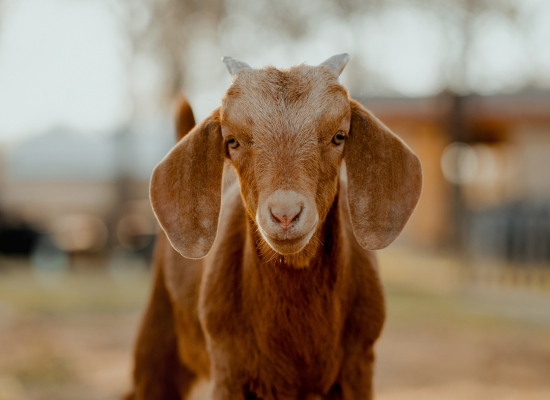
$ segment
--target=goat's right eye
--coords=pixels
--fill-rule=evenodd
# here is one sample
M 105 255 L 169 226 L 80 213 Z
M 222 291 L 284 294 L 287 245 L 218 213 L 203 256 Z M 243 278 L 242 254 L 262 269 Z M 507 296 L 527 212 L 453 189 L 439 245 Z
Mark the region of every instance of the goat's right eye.
M 228 146 L 233 149 L 235 149 L 240 146 L 239 145 L 238 141 L 233 137 L 229 137 L 227 141 Z

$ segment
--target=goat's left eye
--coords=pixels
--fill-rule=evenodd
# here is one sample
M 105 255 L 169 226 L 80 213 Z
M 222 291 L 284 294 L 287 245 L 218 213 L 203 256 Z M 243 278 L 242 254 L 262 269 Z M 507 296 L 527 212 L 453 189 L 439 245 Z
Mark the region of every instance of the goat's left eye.
M 341 131 L 338 131 L 334 136 L 331 142 L 337 145 L 341 145 L 344 142 L 345 138 L 345 134 Z

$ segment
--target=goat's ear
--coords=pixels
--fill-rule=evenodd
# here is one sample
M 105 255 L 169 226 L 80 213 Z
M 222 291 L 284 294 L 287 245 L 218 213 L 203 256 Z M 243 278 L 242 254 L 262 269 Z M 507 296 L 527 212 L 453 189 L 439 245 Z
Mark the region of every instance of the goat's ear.
M 420 195 L 422 184 L 422 168 L 418 158 L 407 145 L 357 102 L 351 100 L 351 122 L 349 136 L 345 143 L 344 156 L 347 168 L 348 186 L 348 199 L 353 229 L 357 240 L 363 248 L 373 250 L 385 248 L 395 240 L 402 230 L 415 208 Z
M 156 167 L 153 173 L 150 186 L 150 198 L 155 215 L 173 247 L 186 258 L 202 258 L 208 253 L 216 237 L 221 203 L 222 180 L 224 163 L 224 151 L 218 109 L 181 139 L 162 161 Z

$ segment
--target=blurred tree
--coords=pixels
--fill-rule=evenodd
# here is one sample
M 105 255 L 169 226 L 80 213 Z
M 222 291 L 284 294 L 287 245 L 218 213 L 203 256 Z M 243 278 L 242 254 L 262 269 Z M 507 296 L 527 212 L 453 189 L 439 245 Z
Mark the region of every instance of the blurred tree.
M 137 54 L 148 54 L 153 56 L 160 65 L 164 75 L 165 85 L 163 93 L 167 99 L 174 99 L 181 91 L 187 70 L 185 60 L 191 41 L 196 38 L 192 28 L 194 18 L 207 16 L 212 19 L 213 26 L 218 25 L 226 14 L 224 0 L 135 0 L 131 2 L 116 0 L 113 3 L 113 8 L 128 36 L 130 47 L 130 54 L 127 54 L 129 61 Z M 214 31 L 210 38 L 215 42 L 217 38 Z
M 478 24 L 490 14 L 498 19 L 503 19 L 510 24 L 517 34 L 521 36 L 521 30 L 517 29 L 519 24 L 517 2 L 510 0 L 452 0 L 443 2 L 438 0 L 424 0 L 427 6 L 432 9 L 451 31 L 454 31 L 456 39 L 447 38 L 448 44 L 457 46 L 456 52 L 449 51 L 443 62 L 443 68 L 445 72 L 445 87 L 457 93 L 468 93 L 474 90 L 475 85 L 472 81 L 472 63 L 476 55 L 473 48 L 480 32 L 489 28 L 486 23 Z
M 448 89 L 458 93 L 471 93 L 476 86 L 499 78 L 490 71 L 484 72 L 479 41 L 495 25 L 499 30 L 503 26 L 521 40 L 528 40 L 524 28 L 529 22 L 529 14 L 520 14 L 517 1 L 508 0 L 412 0 L 406 3 L 395 0 L 309 0 L 298 2 L 291 0 L 135 0 L 131 2 L 113 0 L 131 43 L 131 52 L 152 55 L 158 62 L 164 76 L 164 97 L 168 100 L 178 95 L 189 78 L 189 68 L 201 48 L 216 48 L 221 57 L 223 49 L 232 53 L 253 58 L 261 50 L 285 47 L 286 52 L 300 51 L 306 42 L 313 46 L 325 45 L 330 40 L 343 43 L 339 46 L 356 53 L 347 71 L 355 85 L 369 92 L 392 94 L 395 90 L 384 69 L 376 66 L 388 50 L 383 41 L 388 32 L 366 34 L 364 30 L 393 10 L 416 10 L 418 14 L 437 21 L 434 35 L 444 39 L 443 54 L 433 51 L 438 67 L 439 90 Z M 380 45 L 373 46 L 365 56 L 365 41 L 380 40 Z M 393 30 L 400 29 L 397 25 L 384 28 Z M 506 86 L 507 82 L 497 82 L 500 86 Z M 520 80 L 529 81 L 524 75 Z

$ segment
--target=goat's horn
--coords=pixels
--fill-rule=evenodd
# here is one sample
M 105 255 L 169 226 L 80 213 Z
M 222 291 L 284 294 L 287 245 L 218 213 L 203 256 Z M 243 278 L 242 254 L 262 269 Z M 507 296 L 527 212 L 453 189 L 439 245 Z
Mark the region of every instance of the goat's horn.
M 247 63 L 237 60 L 231 57 L 225 56 L 222 59 L 231 75 L 234 76 L 239 72 L 243 70 L 252 69 Z
M 348 53 L 344 53 L 337 55 L 331 57 L 320 64 L 321 66 L 325 66 L 329 68 L 338 78 L 349 61 L 350 57 Z

